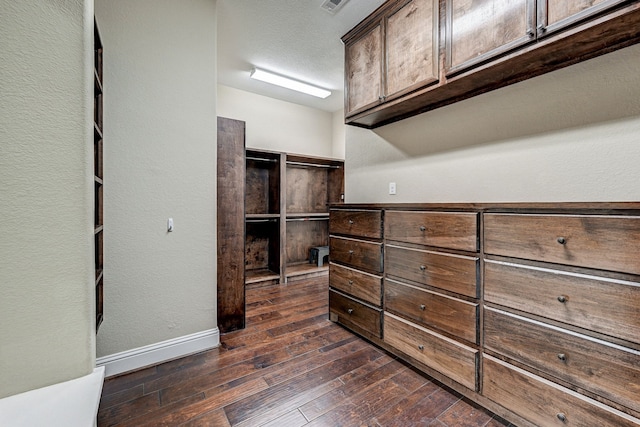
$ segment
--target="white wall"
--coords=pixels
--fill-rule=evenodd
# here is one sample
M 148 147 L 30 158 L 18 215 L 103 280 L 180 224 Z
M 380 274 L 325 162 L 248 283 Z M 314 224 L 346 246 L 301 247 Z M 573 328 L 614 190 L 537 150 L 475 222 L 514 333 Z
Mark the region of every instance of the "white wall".
M 0 0 L 0 94 L 0 287 L 0 398 L 90 374 L 95 362 L 93 240 L 92 102 L 93 78 L 92 60 L 93 20 L 93 3 L 80 0 L 60 0 L 53 2 L 20 2 Z
M 104 89 L 105 93 L 104 132 L 104 211 L 105 237 L 104 248 L 105 318 L 97 337 L 97 353 L 100 357 L 215 328 L 216 322 L 216 6 L 215 0 L 190 0 L 186 2 L 171 0 L 96 0 L 96 13 L 104 44 Z M 175 232 L 167 233 L 167 220 L 170 216 L 174 219 Z
M 640 46 L 633 46 L 616 52 L 371 131 L 348 126 L 346 133 L 346 198 L 348 202 L 483 202 L 540 201 L 640 201 L 640 52 Z M 397 182 L 397 196 L 388 195 L 388 182 Z
M 334 153 L 333 143 L 332 114 L 328 112 L 259 95 L 222 85 L 218 85 L 218 115 L 224 117 L 246 121 L 246 148 L 256 148 L 268 150 L 303 154 L 312 156 L 344 158 L 339 153 Z

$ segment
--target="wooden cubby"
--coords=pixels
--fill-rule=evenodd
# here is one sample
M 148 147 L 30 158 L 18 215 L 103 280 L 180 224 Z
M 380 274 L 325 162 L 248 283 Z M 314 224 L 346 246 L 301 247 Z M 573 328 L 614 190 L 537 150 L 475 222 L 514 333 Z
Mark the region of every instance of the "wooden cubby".
M 341 202 L 343 198 L 344 178 L 344 161 L 261 150 L 247 149 L 246 154 L 245 224 L 245 285 L 260 285 L 276 283 L 285 283 L 290 280 L 327 274 L 328 264 L 318 267 L 316 263 L 309 263 L 309 249 L 316 246 L 327 246 L 329 240 L 328 225 L 330 204 Z
M 103 292 L 103 266 L 104 248 L 103 191 L 104 180 L 103 167 L 103 49 L 101 37 L 96 23 L 94 19 L 94 145 L 94 241 L 95 283 L 96 325 L 96 333 L 103 320 L 104 313 Z

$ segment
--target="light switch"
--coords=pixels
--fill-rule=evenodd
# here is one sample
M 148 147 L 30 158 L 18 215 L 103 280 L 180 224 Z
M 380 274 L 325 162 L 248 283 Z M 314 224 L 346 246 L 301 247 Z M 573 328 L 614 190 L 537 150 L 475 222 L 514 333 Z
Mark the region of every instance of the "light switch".
M 173 222 L 173 218 L 169 218 L 167 222 L 167 231 L 169 232 L 173 232 L 173 228 L 174 226 Z
M 394 182 L 390 182 L 389 185 L 389 194 L 391 195 L 395 195 L 396 193 L 396 183 Z

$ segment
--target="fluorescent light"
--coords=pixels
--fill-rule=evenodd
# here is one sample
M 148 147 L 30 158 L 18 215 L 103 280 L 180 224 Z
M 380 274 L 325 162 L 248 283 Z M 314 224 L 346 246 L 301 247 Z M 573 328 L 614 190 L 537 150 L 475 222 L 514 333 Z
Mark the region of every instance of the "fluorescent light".
M 254 79 L 283 87 L 300 92 L 321 98 L 325 98 L 332 94 L 330 91 L 323 89 L 298 81 L 285 77 L 267 72 L 258 68 L 254 68 L 251 72 L 250 77 Z

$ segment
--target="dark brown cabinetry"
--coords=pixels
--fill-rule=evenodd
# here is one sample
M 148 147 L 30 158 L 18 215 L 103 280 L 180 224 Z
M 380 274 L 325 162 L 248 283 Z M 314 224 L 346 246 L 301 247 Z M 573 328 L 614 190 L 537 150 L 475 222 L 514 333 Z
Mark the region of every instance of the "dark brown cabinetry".
M 325 261 L 322 266 L 309 262 L 310 248 L 329 245 L 329 204 L 340 203 L 343 199 L 344 177 L 343 160 L 312 157 L 286 153 L 249 149 L 246 153 L 246 188 L 245 195 L 246 215 L 245 260 L 246 284 L 284 283 L 288 280 L 328 273 L 329 266 Z
M 438 29 L 439 9 L 437 0 L 402 0 L 380 13 L 374 14 L 370 24 L 363 26 L 362 30 L 344 38 L 346 53 L 346 73 L 347 99 L 346 112 L 347 116 L 352 115 L 396 98 L 401 95 L 439 80 L 438 65 Z
M 94 168 L 94 243 L 95 277 L 96 333 L 103 320 L 104 314 L 104 285 L 103 264 L 104 250 L 103 189 L 104 182 L 103 155 L 103 48 L 100 34 L 97 25 L 94 20 L 94 137 Z
M 640 42 L 640 1 L 600 0 L 592 1 L 572 0 L 568 1 L 552 0 L 543 1 L 525 0 L 419 0 L 409 1 L 389 0 L 341 39 L 345 44 L 346 83 L 345 120 L 347 124 L 373 128 L 539 75 Z
M 640 426 L 640 337 L 640 272 L 637 254 L 640 250 L 640 203 L 558 204 L 535 204 L 347 205 L 331 209 L 331 246 L 336 252 L 330 273 L 330 319 L 362 335 L 515 424 L 524 426 L 561 425 Z

